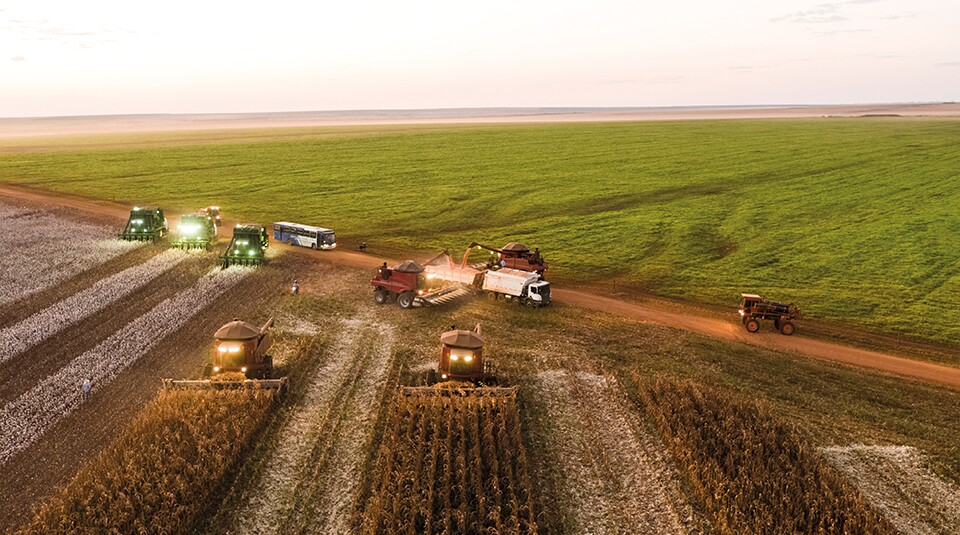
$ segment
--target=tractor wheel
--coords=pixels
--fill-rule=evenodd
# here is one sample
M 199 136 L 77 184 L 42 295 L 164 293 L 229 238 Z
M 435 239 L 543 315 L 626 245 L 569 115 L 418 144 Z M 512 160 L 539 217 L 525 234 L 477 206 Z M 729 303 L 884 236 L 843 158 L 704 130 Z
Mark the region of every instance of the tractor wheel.
M 784 321 L 780 327 L 780 330 L 783 335 L 791 336 L 790 335 L 794 334 L 796 328 L 793 323 L 789 321 Z
M 414 303 L 414 295 L 412 291 L 407 291 L 400 294 L 398 298 L 398 303 L 401 308 L 407 309 L 412 307 Z
M 389 292 L 383 289 L 376 289 L 374 293 L 374 300 L 377 304 L 382 305 L 387 303 L 389 299 Z
M 750 318 L 745 322 L 745 326 L 748 332 L 754 333 L 760 330 L 760 322 L 754 318 Z

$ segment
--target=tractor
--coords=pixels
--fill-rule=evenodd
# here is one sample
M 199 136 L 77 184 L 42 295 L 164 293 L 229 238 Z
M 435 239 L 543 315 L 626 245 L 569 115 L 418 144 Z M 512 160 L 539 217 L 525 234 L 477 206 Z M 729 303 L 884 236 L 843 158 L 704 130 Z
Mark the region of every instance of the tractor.
M 131 211 L 128 221 L 123 231 L 120 235 L 120 239 L 127 241 L 156 241 L 162 238 L 168 231 L 168 223 L 161 208 L 146 208 L 134 207 Z
M 739 313 L 747 331 L 753 333 L 759 331 L 761 319 L 773 321 L 775 328 L 785 335 L 793 335 L 796 329 L 794 321 L 802 318 L 799 308 L 793 304 L 784 304 L 768 301 L 759 295 L 742 293 Z
M 271 318 L 261 326 L 238 320 L 232 321 L 224 325 L 214 333 L 214 346 L 212 362 L 209 369 L 212 375 L 209 379 L 193 380 L 181 380 L 163 379 L 164 389 L 268 389 L 283 394 L 287 386 L 287 378 L 272 379 L 273 371 L 273 361 L 268 352 L 273 342 L 269 330 L 275 321 Z
M 475 247 L 485 249 L 497 254 L 493 259 L 492 257 L 486 266 L 491 269 L 508 268 L 537 273 L 542 276 L 547 269 L 547 265 L 540 253 L 538 248 L 531 252 L 528 248 L 521 244 L 514 242 L 510 242 L 500 249 L 491 247 L 473 242 L 468 247 Z
M 176 248 L 185 249 L 189 249 L 200 248 L 210 250 L 212 244 L 217 240 L 217 229 L 214 218 L 204 213 L 181 215 L 176 238 L 171 245 Z
M 243 225 L 239 224 L 234 228 L 233 236 L 224 256 L 221 257 L 221 267 L 226 268 L 233 265 L 252 266 L 259 266 L 264 262 L 265 252 L 269 244 L 267 231 L 264 226 L 252 224 Z
M 219 227 L 221 224 L 221 210 L 219 206 L 209 206 L 203 209 L 203 213 L 208 216 L 212 218 L 216 227 Z

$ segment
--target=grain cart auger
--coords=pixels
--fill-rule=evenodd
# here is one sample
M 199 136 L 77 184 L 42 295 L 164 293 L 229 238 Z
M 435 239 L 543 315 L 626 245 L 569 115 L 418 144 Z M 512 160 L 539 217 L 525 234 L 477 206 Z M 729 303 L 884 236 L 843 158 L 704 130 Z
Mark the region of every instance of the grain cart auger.
M 538 247 L 533 252 L 523 245 L 515 242 L 510 242 L 500 249 L 480 244 L 476 242 L 472 242 L 468 248 L 478 247 L 496 253 L 496 257 L 490 259 L 487 264 L 489 269 L 508 268 L 537 273 L 542 276 L 548 267 L 543 258 Z
M 509 395 L 516 392 L 514 388 L 500 386 L 503 381 L 502 375 L 498 374 L 493 359 L 484 354 L 485 341 L 479 323 L 474 330 L 461 330 L 454 327 L 440 336 L 440 353 L 437 367 L 429 371 L 426 379 L 427 387 L 405 387 L 404 392 L 408 395 L 455 396 L 478 395 Z
M 775 328 L 785 335 L 793 335 L 796 329 L 794 321 L 802 318 L 799 308 L 793 304 L 784 304 L 768 301 L 759 295 L 742 293 L 739 313 L 746 330 L 755 334 L 760 328 L 760 320 L 767 320 L 773 321 Z
M 238 320 L 227 323 L 216 331 L 212 361 L 210 365 L 211 378 L 201 380 L 180 380 L 164 379 L 163 384 L 166 389 L 262 389 L 275 390 L 282 394 L 287 388 L 287 378 L 272 378 L 274 371 L 272 357 L 268 353 L 273 341 L 269 331 L 275 321 L 271 318 L 261 326 Z
M 127 241 L 156 241 L 162 238 L 168 231 L 168 223 L 161 208 L 146 208 L 134 207 L 131 211 L 127 224 L 121 234 L 119 235 L 120 239 Z
M 217 239 L 217 228 L 214 218 L 204 213 L 182 215 L 177 230 L 176 237 L 170 246 L 181 249 L 192 249 L 197 248 L 210 250 L 211 246 Z
M 264 262 L 265 252 L 268 246 L 268 238 L 265 226 L 248 224 L 244 225 L 239 224 L 234 228 L 233 236 L 224 256 L 221 257 L 221 267 L 226 268 L 233 265 L 252 266 L 259 266 Z

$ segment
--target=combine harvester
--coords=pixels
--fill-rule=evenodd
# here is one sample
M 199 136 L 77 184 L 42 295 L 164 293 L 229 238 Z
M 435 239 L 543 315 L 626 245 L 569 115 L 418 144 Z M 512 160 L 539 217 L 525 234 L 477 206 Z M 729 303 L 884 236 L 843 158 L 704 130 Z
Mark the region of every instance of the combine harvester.
M 233 236 L 225 253 L 221 258 L 221 267 L 226 268 L 233 265 L 252 266 L 259 266 L 264 262 L 265 252 L 269 244 L 266 228 L 260 225 L 250 224 L 243 225 L 239 224 L 234 228 Z
M 127 224 L 121 234 L 119 235 L 120 239 L 127 241 L 159 241 L 168 231 L 168 223 L 161 208 L 144 208 L 134 207 L 131 211 Z
M 176 239 L 172 242 L 171 246 L 175 248 L 184 249 L 194 249 L 196 248 L 210 250 L 212 245 L 217 239 L 217 227 L 214 218 L 206 213 L 202 212 L 201 213 L 182 215 L 177 230 Z
M 221 208 L 218 206 L 208 206 L 203 209 L 202 213 L 212 218 L 215 224 L 218 229 L 221 224 Z
M 799 308 L 793 304 L 784 304 L 768 301 L 759 295 L 742 293 L 739 313 L 747 331 L 753 333 L 759 331 L 761 325 L 759 321 L 764 320 L 773 321 L 775 328 L 785 335 L 793 335 L 796 329 L 794 321 L 802 318 Z
M 237 320 L 227 323 L 214 333 L 215 338 L 212 362 L 210 368 L 212 375 L 210 379 L 192 380 L 183 380 L 163 379 L 164 389 L 262 389 L 275 390 L 281 395 L 286 391 L 288 382 L 286 377 L 273 379 L 273 361 L 268 352 L 273 342 L 269 330 L 274 324 L 272 317 L 264 325 L 260 326 Z M 246 378 L 239 378 L 241 374 Z
M 516 242 L 511 242 L 499 249 L 473 242 L 467 248 L 485 249 L 497 254 L 485 264 L 486 269 L 495 269 L 506 268 L 538 273 L 542 277 L 548 267 L 537 248 L 532 252 L 525 246 Z M 483 267 L 484 264 L 478 264 L 473 267 Z
M 459 266 L 445 250 L 429 260 L 422 266 L 410 260 L 404 262 L 392 268 L 381 267 L 371 283 L 374 288 L 374 300 L 379 304 L 385 304 L 395 297 L 399 305 L 404 308 L 434 304 L 441 304 L 468 294 L 473 289 L 479 290 L 492 299 L 513 301 L 522 305 L 540 307 L 550 304 L 550 283 L 543 280 L 540 273 L 511 268 L 481 269 L 467 264 L 470 249 L 468 248 Z
M 403 395 L 464 397 L 478 395 L 513 395 L 517 392 L 515 387 L 500 386 L 504 381 L 496 369 L 493 359 L 484 355 L 485 341 L 479 323 L 473 331 L 453 328 L 440 336 L 441 348 L 437 367 L 429 370 L 426 382 L 428 386 L 410 387 L 403 387 Z

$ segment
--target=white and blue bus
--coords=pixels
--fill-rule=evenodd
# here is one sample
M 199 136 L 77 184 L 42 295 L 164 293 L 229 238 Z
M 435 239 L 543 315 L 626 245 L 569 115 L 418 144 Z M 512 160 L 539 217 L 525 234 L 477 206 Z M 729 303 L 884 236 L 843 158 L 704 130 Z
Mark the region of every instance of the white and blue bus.
M 336 239 L 335 232 L 330 229 L 299 224 L 286 222 L 276 222 L 273 226 L 273 236 L 274 240 L 286 243 L 290 245 L 295 245 L 317 249 L 332 249 L 336 247 Z

